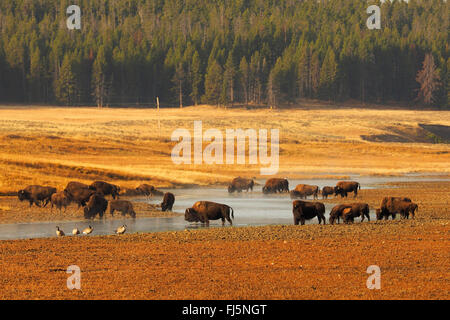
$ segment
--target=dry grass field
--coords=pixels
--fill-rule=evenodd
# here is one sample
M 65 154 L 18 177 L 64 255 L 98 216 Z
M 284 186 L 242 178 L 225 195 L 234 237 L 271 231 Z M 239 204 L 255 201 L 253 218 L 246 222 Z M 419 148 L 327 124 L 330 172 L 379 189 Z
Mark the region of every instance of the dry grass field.
M 421 111 L 387 110 L 353 108 L 337 109 L 333 107 L 271 110 L 237 108 L 228 110 L 205 106 L 180 109 L 162 109 L 158 112 L 151 109 L 102 109 L 90 108 L 0 107 L 0 194 L 11 194 L 26 185 L 37 184 L 57 186 L 61 190 L 69 180 L 88 182 L 98 179 L 115 182 L 123 187 L 134 188 L 144 181 L 158 187 L 223 184 L 238 175 L 260 177 L 260 165 L 176 165 L 172 163 L 170 155 L 175 142 L 171 142 L 171 133 L 177 128 L 185 128 L 192 132 L 194 120 L 203 120 L 203 129 L 216 128 L 225 132 L 226 128 L 280 129 L 280 169 L 277 175 L 295 178 L 312 177 L 324 174 L 341 178 L 342 174 L 357 173 L 368 175 L 397 175 L 414 172 L 425 173 L 450 173 L 450 144 L 433 144 L 435 137 L 418 124 L 450 126 L 450 111 Z

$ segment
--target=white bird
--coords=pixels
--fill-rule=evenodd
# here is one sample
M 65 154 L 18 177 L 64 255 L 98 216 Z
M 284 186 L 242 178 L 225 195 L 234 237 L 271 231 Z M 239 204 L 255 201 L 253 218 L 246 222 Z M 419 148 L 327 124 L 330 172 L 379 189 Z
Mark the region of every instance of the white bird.
M 83 234 L 88 234 L 92 233 L 93 229 L 90 225 L 89 227 L 84 229 L 83 232 Z
M 76 228 L 72 230 L 72 234 L 75 235 L 79 235 L 80 233 L 79 229 L 77 228 Z
M 56 233 L 57 237 L 61 237 L 66 235 L 65 234 L 63 230 L 60 230 L 59 226 L 57 226 L 56 229 Z
M 127 226 L 125 225 L 120 226 L 122 227 L 117 228 L 115 232 L 117 233 L 115 234 L 124 234 L 126 232 L 126 228 Z

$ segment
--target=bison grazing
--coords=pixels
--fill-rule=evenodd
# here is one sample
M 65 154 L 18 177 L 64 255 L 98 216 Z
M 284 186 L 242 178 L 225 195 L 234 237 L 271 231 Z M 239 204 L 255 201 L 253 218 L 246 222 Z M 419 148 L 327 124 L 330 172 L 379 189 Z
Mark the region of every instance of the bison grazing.
M 330 224 L 334 224 L 334 223 L 336 220 L 337 219 L 338 224 L 340 220 L 343 216 L 343 210 L 350 207 L 348 206 L 350 205 L 341 204 L 339 205 L 335 205 L 337 206 L 333 207 L 330 213 L 329 222 Z
M 318 186 L 301 184 L 297 185 L 295 189 L 291 191 L 290 196 L 291 194 L 291 198 L 302 198 L 306 199 L 308 195 L 309 197 L 311 194 L 315 200 L 316 198 L 317 200 L 320 189 Z
M 418 211 L 418 205 L 415 203 L 411 203 L 407 205 L 406 206 L 403 211 L 401 211 L 402 218 L 404 218 L 409 219 L 409 215 L 411 214 L 413 219 L 415 218 L 415 212 Z
M 232 217 L 234 220 L 234 213 L 232 208 L 227 205 L 206 201 L 198 201 L 190 208 L 186 209 L 185 214 L 185 220 L 189 222 L 200 222 L 209 226 L 209 221 L 221 219 L 222 221 L 222 226 L 224 226 L 226 219 L 232 226 Z
M 349 193 L 354 192 L 354 197 L 357 197 L 358 190 L 360 189 L 360 185 L 358 182 L 350 181 L 341 181 L 336 184 L 335 192 L 335 196 L 340 195 L 341 195 L 341 199 L 343 197 L 347 197 L 348 192 Z
M 396 214 L 399 213 L 403 216 L 406 216 L 406 212 L 408 205 L 412 203 L 411 199 L 407 198 L 395 197 L 386 197 L 382 199 L 379 211 L 377 209 L 377 220 L 382 220 L 383 218 L 388 221 L 389 216 L 392 216 L 393 221 L 396 217 Z
M 324 215 L 325 213 L 325 207 L 323 203 L 317 202 L 307 202 L 299 200 L 293 201 L 293 208 L 294 224 L 298 226 L 299 222 L 303 225 L 305 224 L 305 220 L 309 220 L 317 216 L 319 221 L 319 225 L 323 221 L 324 224 L 326 224 L 326 220 Z
M 128 214 L 133 218 L 137 217 L 132 204 L 130 201 L 122 200 L 112 200 L 109 202 L 110 206 L 110 212 L 111 216 L 113 216 L 115 211 L 117 211 L 121 212 L 122 216 L 124 216 Z
M 248 191 L 249 190 L 253 191 L 254 183 L 253 179 L 249 179 L 238 177 L 234 179 L 233 179 L 231 183 L 228 187 L 228 193 L 232 193 L 236 191 L 239 193 L 243 191 L 244 190 Z
M 63 206 L 65 212 L 67 208 L 67 206 L 69 206 L 72 201 L 71 197 L 68 193 L 67 191 L 60 191 L 62 192 L 54 193 L 51 197 L 51 208 L 53 208 L 55 206 L 61 212 Z
M 335 189 L 336 187 L 325 186 L 324 188 L 323 186 L 322 193 L 322 199 L 327 199 L 329 195 L 331 195 L 335 194 Z
M 104 195 L 104 196 L 111 195 L 113 199 L 119 198 L 120 188 L 119 186 L 111 184 L 106 182 L 100 181 L 96 181 L 89 186 L 89 189 L 93 190 Z
M 287 179 L 274 178 L 270 178 L 272 179 L 267 180 L 262 190 L 264 194 L 275 193 L 289 192 L 289 183 Z
M 369 205 L 365 203 L 353 203 L 355 204 L 345 205 L 343 205 L 347 207 L 342 210 L 342 216 L 345 223 L 352 223 L 354 222 L 354 218 L 361 217 L 361 222 L 363 222 L 365 217 L 367 217 L 368 221 L 370 221 L 369 209 Z
M 108 205 L 108 201 L 105 199 L 103 195 L 99 194 L 93 194 L 89 199 L 88 203 L 84 209 L 84 215 L 85 219 L 91 219 L 95 218 L 95 217 L 98 213 L 101 219 L 102 218 L 107 209 Z
M 173 205 L 175 201 L 175 196 L 171 193 L 165 193 L 162 201 L 161 206 L 163 212 L 168 211 L 172 211 Z
M 29 201 L 30 207 L 34 204 L 40 208 L 42 203 L 45 208 L 51 200 L 52 195 L 57 192 L 56 188 L 36 185 L 32 185 L 25 188 L 25 189 L 18 191 L 18 197 L 20 201 Z

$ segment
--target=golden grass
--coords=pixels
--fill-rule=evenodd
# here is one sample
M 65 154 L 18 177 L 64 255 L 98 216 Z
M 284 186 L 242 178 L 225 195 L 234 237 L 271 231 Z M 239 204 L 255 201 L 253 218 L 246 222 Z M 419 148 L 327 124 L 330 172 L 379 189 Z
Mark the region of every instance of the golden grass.
M 412 172 L 429 173 L 450 173 L 450 145 L 424 143 L 424 133 L 418 123 L 450 125 L 450 111 L 422 111 L 384 110 L 353 108 L 340 109 L 332 108 L 267 110 L 227 109 L 204 106 L 179 109 L 161 109 L 159 113 L 152 109 L 112 109 L 80 108 L 26 107 L 0 107 L 0 193 L 12 193 L 25 185 L 34 184 L 52 185 L 61 188 L 70 180 L 89 182 L 99 179 L 115 182 L 124 187 L 133 188 L 144 181 L 159 187 L 190 185 L 224 184 L 237 175 L 266 178 L 260 175 L 260 165 L 174 165 L 169 156 L 175 143 L 170 141 L 171 133 L 177 128 L 185 128 L 193 132 L 193 120 L 203 120 L 203 130 L 211 128 L 225 129 L 229 128 L 280 129 L 280 168 L 278 176 L 300 177 L 318 177 L 323 174 L 331 177 L 344 178 L 350 173 L 358 173 L 366 175 L 399 175 Z M 366 141 L 360 137 L 384 134 L 401 135 L 414 142 L 408 143 L 384 143 Z M 158 130 L 158 117 L 162 126 Z

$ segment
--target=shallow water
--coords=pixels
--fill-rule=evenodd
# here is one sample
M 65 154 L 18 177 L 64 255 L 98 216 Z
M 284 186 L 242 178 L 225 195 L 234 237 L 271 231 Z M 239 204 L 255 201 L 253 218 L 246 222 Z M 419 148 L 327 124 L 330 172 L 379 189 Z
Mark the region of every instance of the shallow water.
M 292 201 L 288 194 L 280 195 L 263 195 L 261 191 L 262 185 L 256 185 L 253 192 L 228 195 L 226 188 L 167 189 L 163 191 L 169 191 L 175 194 L 176 200 L 173 210 L 178 213 L 184 213 L 185 209 L 192 206 L 196 201 L 205 200 L 226 204 L 234 208 L 234 217 L 233 226 L 251 226 L 293 224 L 292 207 Z M 95 229 L 92 235 L 108 235 L 113 234 L 115 229 L 123 224 L 127 224 L 127 233 L 146 232 L 158 232 L 183 230 L 187 228 L 201 228 L 201 224 L 191 224 L 185 221 L 183 215 L 172 217 L 144 218 L 113 220 L 107 218 L 103 220 L 68 222 L 47 222 L 12 224 L 0 224 L 0 240 L 5 240 L 52 237 L 56 236 L 56 226 L 60 227 L 67 235 L 71 235 L 72 229 L 76 227 L 81 230 L 90 225 Z M 352 176 L 351 179 L 361 182 L 362 188 L 375 188 L 374 184 L 389 182 L 414 181 L 441 181 L 446 179 L 438 178 L 424 178 L 413 175 L 403 177 L 384 177 Z M 337 180 L 325 179 L 307 180 L 290 180 L 290 190 L 300 183 L 317 185 L 321 188 L 327 185 L 334 186 Z M 210 221 L 210 227 L 221 227 L 221 220 Z M 326 204 L 326 217 L 328 222 L 329 213 L 334 204 Z M 315 218 L 306 222 L 308 224 L 317 224 L 319 220 Z M 157 204 L 161 202 L 160 197 L 147 202 Z M 375 218 L 374 210 L 370 210 L 371 220 Z M 139 201 L 147 201 L 145 198 Z M 228 221 L 225 226 L 229 226 Z

